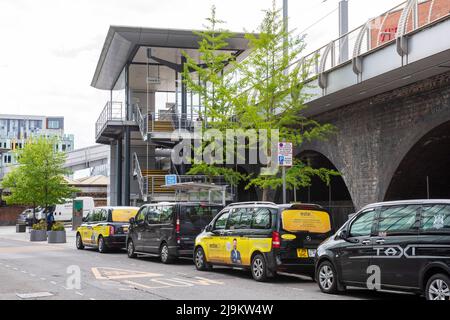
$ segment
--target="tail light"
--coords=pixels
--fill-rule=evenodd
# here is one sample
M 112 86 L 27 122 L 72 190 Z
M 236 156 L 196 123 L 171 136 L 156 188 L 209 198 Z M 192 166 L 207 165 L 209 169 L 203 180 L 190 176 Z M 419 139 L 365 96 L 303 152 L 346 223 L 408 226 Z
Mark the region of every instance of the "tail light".
M 176 233 L 180 233 L 180 222 L 179 218 L 177 218 L 176 223 Z
M 115 230 L 114 226 L 109 226 L 109 235 L 114 235 L 115 234 Z
M 279 232 L 273 231 L 272 234 L 272 248 L 280 248 L 281 243 L 280 239 L 280 235 Z

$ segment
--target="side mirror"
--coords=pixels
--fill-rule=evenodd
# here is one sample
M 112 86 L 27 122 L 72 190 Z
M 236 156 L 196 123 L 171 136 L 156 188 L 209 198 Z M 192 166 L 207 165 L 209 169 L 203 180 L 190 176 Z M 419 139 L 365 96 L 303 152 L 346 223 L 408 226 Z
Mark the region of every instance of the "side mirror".
M 135 223 L 135 218 L 133 217 L 132 216 L 129 220 L 130 225 L 134 225 Z
M 345 229 L 342 230 L 338 233 L 338 237 L 343 240 L 347 240 L 348 238 L 348 231 Z
M 82 222 L 86 222 L 87 218 L 86 220 L 86 217 L 83 217 L 82 220 Z
M 211 232 L 213 228 L 211 224 L 210 224 L 206 226 L 205 229 L 206 232 Z

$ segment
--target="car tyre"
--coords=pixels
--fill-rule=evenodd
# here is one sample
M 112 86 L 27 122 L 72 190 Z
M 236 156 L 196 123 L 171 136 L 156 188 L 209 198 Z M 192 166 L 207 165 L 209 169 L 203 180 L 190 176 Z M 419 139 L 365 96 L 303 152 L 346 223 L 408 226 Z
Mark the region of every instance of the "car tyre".
M 425 292 L 425 296 L 427 300 L 450 300 L 450 279 L 447 275 L 443 274 L 435 274 L 429 279 L 427 283 Z
M 202 247 L 197 247 L 194 254 L 194 263 L 197 270 L 202 271 L 208 271 L 212 270 L 212 265 L 207 262 L 205 253 Z
M 253 258 L 251 264 L 251 272 L 253 277 L 255 281 L 262 282 L 267 281 L 268 275 L 267 265 L 264 256 L 261 254 L 256 254 Z
M 331 262 L 327 261 L 323 261 L 318 267 L 316 277 L 315 277 L 321 291 L 328 294 L 334 294 L 338 292 L 338 280 L 336 272 L 334 267 Z
M 80 233 L 77 233 L 76 238 L 76 248 L 79 250 L 83 250 L 84 248 L 84 246 L 81 235 Z
M 100 253 L 104 253 L 108 252 L 108 249 L 104 239 L 102 236 L 99 236 L 98 241 L 98 250 Z
M 133 240 L 130 239 L 127 244 L 127 254 L 129 258 L 136 258 L 137 256 L 135 252 L 135 248 Z
M 160 257 L 160 259 L 162 263 L 167 264 L 173 263 L 175 259 L 174 258 L 174 257 L 170 255 L 169 250 L 167 243 L 164 242 L 160 247 L 160 253 L 159 251 Z

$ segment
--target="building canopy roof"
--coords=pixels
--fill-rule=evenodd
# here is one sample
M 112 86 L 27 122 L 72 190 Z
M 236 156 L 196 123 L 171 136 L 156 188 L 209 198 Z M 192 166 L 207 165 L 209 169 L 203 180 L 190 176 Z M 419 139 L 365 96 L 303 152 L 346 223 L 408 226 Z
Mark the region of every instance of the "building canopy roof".
M 123 69 L 127 62 L 131 62 L 140 47 L 168 48 L 172 48 L 174 52 L 180 49 L 198 49 L 199 36 L 195 34 L 193 30 L 180 30 L 116 26 L 111 26 L 109 30 L 92 80 L 91 85 L 97 89 L 112 90 Z M 228 50 L 235 51 L 239 53 L 246 51 L 248 47 L 248 41 L 243 33 L 233 33 L 228 40 L 229 45 L 223 49 Z M 158 57 L 163 59 L 166 57 Z

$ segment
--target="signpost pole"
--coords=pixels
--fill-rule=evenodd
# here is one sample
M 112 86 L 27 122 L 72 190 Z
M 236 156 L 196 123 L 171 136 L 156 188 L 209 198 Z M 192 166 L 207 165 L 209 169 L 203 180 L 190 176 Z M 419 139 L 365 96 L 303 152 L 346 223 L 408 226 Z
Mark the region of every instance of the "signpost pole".
M 282 172 L 283 188 L 283 204 L 286 204 L 287 200 L 286 193 L 286 169 L 284 165 L 282 168 Z

